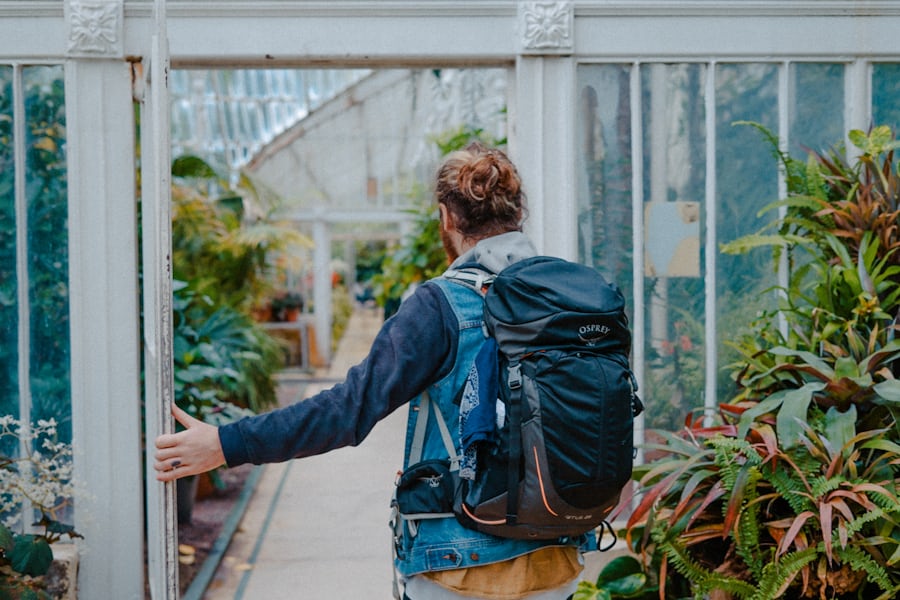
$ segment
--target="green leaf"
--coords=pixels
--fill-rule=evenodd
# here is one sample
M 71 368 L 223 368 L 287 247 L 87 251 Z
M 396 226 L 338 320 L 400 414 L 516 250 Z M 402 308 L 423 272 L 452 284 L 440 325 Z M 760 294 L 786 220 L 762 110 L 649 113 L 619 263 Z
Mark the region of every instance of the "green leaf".
M 873 389 L 880 399 L 888 403 L 900 403 L 900 380 L 891 379 L 880 382 L 872 387 Z M 880 403 L 876 398 L 875 402 Z
M 866 442 L 862 446 L 863 449 L 876 449 L 895 454 L 895 455 L 900 456 L 900 445 L 891 441 L 883 439 L 873 439 Z
M 51 547 L 44 537 L 28 534 L 17 536 L 15 545 L 9 556 L 12 568 L 16 571 L 27 575 L 36 576 L 44 575 L 48 571 L 53 559 Z
M 806 423 L 808 410 L 814 392 L 819 391 L 823 388 L 823 384 L 815 383 L 805 385 L 799 389 L 787 391 L 776 419 L 777 434 L 782 447 L 789 448 L 799 445 L 802 432 L 802 424 Z
M 744 440 L 748 432 L 750 427 L 757 418 L 763 415 L 774 411 L 780 407 L 785 397 L 791 390 L 783 390 L 773 394 L 753 407 L 743 412 L 740 419 L 737 437 Z
M 864 151 L 868 151 L 869 140 L 865 133 L 861 130 L 853 129 L 848 132 L 848 138 L 854 146 Z
M 175 159 L 172 164 L 172 175 L 176 177 L 183 177 L 187 178 L 191 177 L 202 178 L 216 178 L 217 174 L 209 164 L 199 157 L 190 155 L 186 155 Z
M 597 580 L 597 585 L 600 586 L 607 582 L 619 579 L 638 573 L 643 573 L 643 569 L 641 564 L 635 557 L 626 555 L 618 557 L 609 562 L 601 571 Z
M 840 357 L 836 359 L 834 369 L 834 378 L 839 379 L 845 377 L 852 379 L 860 376 L 859 366 L 853 358 L 849 357 Z
M 720 251 L 724 254 L 742 254 L 759 247 L 785 246 L 791 244 L 799 244 L 808 243 L 808 240 L 799 236 L 787 234 L 781 235 L 775 235 L 751 234 L 726 243 L 720 244 Z
M 825 436 L 831 444 L 834 450 L 839 451 L 845 447 L 848 443 L 856 434 L 856 425 L 857 413 L 856 406 L 851 404 L 848 410 L 841 412 L 835 406 L 830 407 L 825 416 Z
M 572 600 L 612 600 L 610 593 L 604 589 L 600 589 L 588 582 L 580 581 Z
M 807 351 L 793 349 L 782 346 L 770 348 L 769 353 L 776 356 L 783 356 L 787 357 L 792 356 L 801 360 L 807 365 L 811 367 L 821 374 L 828 377 L 833 377 L 833 371 L 827 362 L 814 354 Z
M 636 595 L 643 590 L 647 582 L 647 576 L 643 573 L 636 573 L 605 583 L 604 588 L 614 597 L 623 597 L 628 598 Z

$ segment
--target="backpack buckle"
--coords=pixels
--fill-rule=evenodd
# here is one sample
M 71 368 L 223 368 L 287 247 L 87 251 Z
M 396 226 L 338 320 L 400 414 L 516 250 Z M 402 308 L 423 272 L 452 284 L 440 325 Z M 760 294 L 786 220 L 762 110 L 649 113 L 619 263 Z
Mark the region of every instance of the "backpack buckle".
M 507 385 L 512 390 L 519 389 L 522 385 L 521 367 L 519 363 L 509 366 L 508 370 Z

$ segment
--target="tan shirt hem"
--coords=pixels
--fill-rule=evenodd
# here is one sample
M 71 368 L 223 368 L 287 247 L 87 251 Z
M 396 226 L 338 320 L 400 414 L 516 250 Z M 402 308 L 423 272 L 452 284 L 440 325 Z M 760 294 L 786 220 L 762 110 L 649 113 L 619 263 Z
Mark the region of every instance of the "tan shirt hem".
M 441 586 L 456 593 L 491 600 L 519 600 L 529 595 L 559 588 L 570 582 L 581 574 L 583 568 L 578 550 L 570 546 L 551 546 L 502 562 L 474 567 L 424 573 L 424 576 Z

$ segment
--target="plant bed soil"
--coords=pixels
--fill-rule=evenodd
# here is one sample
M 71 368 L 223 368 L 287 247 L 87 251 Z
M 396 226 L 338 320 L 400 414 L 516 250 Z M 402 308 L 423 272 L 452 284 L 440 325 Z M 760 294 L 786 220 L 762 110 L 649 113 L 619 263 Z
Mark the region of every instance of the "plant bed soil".
M 178 547 L 194 554 L 179 552 L 179 595 L 183 596 L 209 557 L 213 547 L 222 532 L 223 527 L 240 499 L 246 481 L 254 469 L 254 465 L 248 464 L 229 469 L 223 469 L 220 474 L 225 487 L 221 490 L 215 489 L 208 494 L 197 499 L 193 508 L 191 522 L 178 524 Z M 149 580 L 145 576 L 145 600 L 150 600 Z
M 190 523 L 178 523 L 179 563 L 179 591 L 183 595 L 208 558 L 215 543 L 222 531 L 223 526 L 237 503 L 247 479 L 255 466 L 249 464 L 219 471 L 224 486 L 223 490 L 213 488 L 207 493 L 196 499 Z M 183 552 L 183 550 L 193 551 L 193 555 Z

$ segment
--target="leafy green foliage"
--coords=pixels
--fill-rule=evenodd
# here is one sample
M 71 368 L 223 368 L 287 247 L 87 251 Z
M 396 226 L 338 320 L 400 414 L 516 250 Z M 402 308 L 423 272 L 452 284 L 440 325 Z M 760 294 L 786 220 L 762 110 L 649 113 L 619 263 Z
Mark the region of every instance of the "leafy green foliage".
M 791 269 L 778 312 L 764 313 L 746 335 L 732 343 L 741 356 L 731 367 L 738 389 L 712 423 L 689 419 L 683 432 L 655 432 L 660 442 L 647 446 L 661 457 L 634 470 L 643 495 L 628 524 L 628 537 L 636 548 L 660 564 L 660 581 L 671 570 L 688 581 L 697 596 L 716 590 L 747 599 L 892 597 L 900 587 L 900 493 L 898 486 L 900 451 L 897 418 L 900 402 L 898 318 L 900 311 L 900 243 L 898 229 L 900 181 L 893 153 L 898 144 L 887 128 L 875 127 L 869 133 L 851 132 L 849 138 L 862 152 L 852 164 L 836 153 L 814 155 L 804 164 L 778 152 L 775 138 L 763 130 L 783 164 L 790 196 L 770 206 L 782 210 L 770 232 L 763 231 L 726 245 L 724 251 L 742 253 L 770 245 L 774 266 L 786 252 Z
M 65 141 L 66 133 L 63 74 L 61 66 L 35 66 L 23 68 L 22 75 L 25 108 L 24 139 L 24 193 L 27 199 L 27 229 L 17 245 L 15 200 L 14 135 L 12 112 L 12 68 L 0 66 L 0 238 L 7 243 L 0 244 L 0 414 L 18 414 L 18 366 L 21 360 L 31 364 L 29 374 L 33 394 L 32 417 L 42 419 L 56 418 L 62 439 L 71 440 L 71 413 L 69 371 L 68 237 L 67 232 L 68 213 Z M 18 356 L 19 281 L 26 281 L 19 275 L 27 275 L 29 312 L 30 356 Z M 27 274 L 17 274 L 16 251 L 27 238 Z
M 176 179 L 172 192 L 173 206 L 174 333 L 175 393 L 176 403 L 197 418 L 215 424 L 225 423 L 251 412 L 260 412 L 276 403 L 274 374 L 283 364 L 283 353 L 279 344 L 249 316 L 252 307 L 271 292 L 277 278 L 273 265 L 279 255 L 312 244 L 307 238 L 289 226 L 273 219 L 271 215 L 278 205 L 276 199 L 244 176 L 234 189 L 205 162 L 195 156 L 183 156 L 173 161 L 172 172 Z
M 238 187 L 232 188 L 225 179 L 214 175 L 213 168 L 197 157 L 183 156 L 173 162 L 173 174 L 177 178 L 172 190 L 172 235 L 174 279 L 190 282 L 193 289 L 211 298 L 216 305 L 227 305 L 244 312 L 270 294 L 278 279 L 276 260 L 283 255 L 311 247 L 312 241 L 288 224 L 278 221 L 272 216 L 279 206 L 279 200 L 244 176 Z
M 658 598 L 659 588 L 638 560 L 631 556 L 621 556 L 610 561 L 601 571 L 595 583 L 580 581 L 572 600 L 616 600 L 620 599 L 651 600 Z
M 216 306 L 209 297 L 197 293 L 183 282 L 175 282 L 173 309 L 174 313 L 173 332 L 175 400 L 178 405 L 197 418 L 213 424 L 222 424 L 248 414 L 245 408 L 257 413 L 275 403 L 275 384 L 272 376 L 282 356 L 279 344 L 246 315 L 228 306 Z

